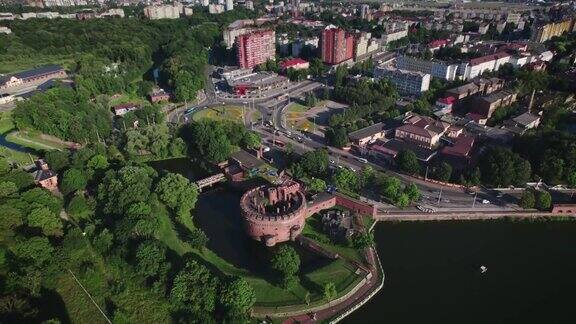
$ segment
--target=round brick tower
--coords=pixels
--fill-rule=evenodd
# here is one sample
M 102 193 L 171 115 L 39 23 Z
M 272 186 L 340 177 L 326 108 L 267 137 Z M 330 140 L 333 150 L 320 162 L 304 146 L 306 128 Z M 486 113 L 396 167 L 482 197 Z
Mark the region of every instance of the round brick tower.
M 247 234 L 255 240 L 263 242 L 268 246 L 272 246 L 277 243 L 295 239 L 301 232 L 304 226 L 306 211 L 306 200 L 304 194 L 300 189 L 299 183 L 290 180 L 278 186 L 270 185 L 266 185 L 254 188 L 246 192 L 242 197 L 240 201 L 240 205 Z

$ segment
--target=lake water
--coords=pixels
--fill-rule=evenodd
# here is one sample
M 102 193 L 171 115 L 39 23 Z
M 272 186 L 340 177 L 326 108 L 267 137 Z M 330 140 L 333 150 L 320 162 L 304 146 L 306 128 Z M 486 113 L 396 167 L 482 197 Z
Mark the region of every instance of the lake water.
M 385 286 L 373 299 L 346 319 L 343 323 L 573 323 L 572 304 L 576 283 L 576 222 L 541 222 L 537 223 L 494 221 L 473 221 L 475 222 L 377 223 L 375 236 L 379 253 L 386 276 Z M 484 275 L 478 270 L 482 264 L 489 268 Z

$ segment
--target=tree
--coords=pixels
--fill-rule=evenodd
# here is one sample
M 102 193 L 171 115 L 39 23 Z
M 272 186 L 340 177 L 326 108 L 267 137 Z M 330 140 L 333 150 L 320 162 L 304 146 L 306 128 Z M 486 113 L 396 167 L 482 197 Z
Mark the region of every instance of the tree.
M 328 282 L 324 285 L 324 289 L 323 294 L 325 299 L 329 301 L 333 300 L 337 295 L 337 292 L 335 284 L 332 282 Z
M 414 152 L 410 150 L 403 150 L 398 153 L 396 158 L 396 162 L 400 170 L 409 174 L 416 174 L 419 172 L 420 168 L 417 158 Z
M 374 244 L 374 237 L 372 233 L 371 232 L 368 232 L 364 233 L 359 233 L 354 236 L 352 240 L 353 246 L 357 249 L 361 249 L 375 245 Z
M 311 299 L 311 295 L 309 291 L 307 291 L 304 297 L 304 300 L 307 305 L 310 305 Z
M 155 191 L 162 202 L 166 204 L 170 208 L 174 210 L 181 219 L 189 215 L 190 210 L 195 207 L 198 195 L 198 189 L 196 185 L 192 183 L 186 178 L 180 174 L 168 173 L 160 179 L 156 187 Z
M 11 251 L 13 252 L 16 257 L 24 261 L 30 262 L 35 266 L 39 267 L 48 261 L 52 258 L 52 253 L 54 249 L 46 237 L 41 237 L 35 236 L 25 240 L 21 240 L 19 241 L 11 247 Z
M 199 264 L 195 261 L 189 261 L 186 265 L 176 276 L 173 282 L 170 294 L 170 299 L 172 304 L 175 309 L 191 313 L 197 316 L 211 315 L 215 310 L 217 294 L 218 282 L 217 278 L 204 266 Z
M 548 210 L 551 208 L 552 204 L 552 199 L 550 193 L 547 191 L 537 191 L 536 196 L 536 200 L 535 204 L 538 209 L 541 210 Z
M 106 169 L 109 167 L 109 163 L 107 157 L 101 154 L 96 154 L 98 155 L 94 155 L 89 161 L 88 160 L 87 167 L 93 170 L 97 170 Z
M 525 209 L 529 209 L 534 208 L 535 204 L 535 199 L 534 191 L 530 189 L 525 189 L 527 190 L 524 190 L 519 203 L 520 206 Z
M 282 277 L 283 288 L 287 288 L 293 280 L 295 275 L 299 270 L 301 261 L 299 256 L 293 247 L 286 245 L 282 245 L 278 250 L 273 256 L 271 260 L 271 268 Z
M 520 186 L 524 185 L 531 178 L 531 167 L 529 162 L 510 150 L 499 147 L 489 147 L 480 157 L 478 165 L 480 166 L 481 180 L 485 184 L 497 187 L 507 187 L 511 185 Z
M 333 128 L 331 127 L 327 129 L 326 134 L 326 138 L 328 142 L 331 145 L 335 147 L 341 148 L 347 145 L 348 143 L 348 135 L 345 128 L 341 127 L 337 127 Z
M 227 159 L 230 155 L 232 148 L 231 143 L 222 124 L 211 120 L 204 119 L 200 121 L 192 123 L 190 135 L 188 139 L 188 142 L 199 155 L 204 157 L 209 161 L 218 163 Z
M 569 186 L 573 188 L 576 187 L 576 170 L 574 170 L 568 173 L 568 175 L 567 182 Z
M 446 162 L 441 162 L 439 165 L 434 168 L 434 177 L 438 180 L 445 182 L 447 182 L 450 180 L 452 173 L 452 166 Z
M 406 207 L 410 204 L 410 200 L 409 196 L 405 193 L 401 193 L 403 194 L 398 195 L 397 200 L 396 198 L 395 204 L 397 207 L 402 208 Z
M 307 152 L 302 156 L 300 163 L 303 169 L 309 176 L 316 177 L 322 177 L 328 169 L 329 163 L 329 159 L 327 151 L 322 149 L 318 149 L 318 150 Z
M 193 228 L 186 236 L 186 240 L 193 248 L 201 250 L 205 247 L 209 240 L 209 239 L 203 231 L 197 228 Z
M 152 181 L 151 174 L 154 170 L 144 167 L 130 166 L 126 166 L 117 171 L 110 170 L 106 172 L 105 176 L 98 188 L 97 200 L 103 207 L 104 212 L 112 214 L 121 215 L 134 203 L 148 201 L 150 194 L 150 190 Z
M 18 192 L 18 187 L 13 182 L 7 181 L 0 181 L 0 199 L 9 197 Z
M 326 183 L 324 180 L 316 178 L 314 178 L 309 182 L 308 189 L 309 191 L 318 193 L 323 191 L 326 190 Z
M 224 284 L 220 291 L 219 298 L 220 303 L 229 318 L 244 318 L 249 316 L 250 311 L 256 300 L 254 289 L 252 287 L 245 279 L 237 277 Z
M 93 246 L 96 251 L 103 255 L 106 255 L 110 250 L 113 244 L 114 237 L 113 236 L 105 227 L 99 234 L 94 237 L 93 242 Z
M 255 132 L 249 130 L 243 138 L 243 145 L 247 148 L 252 149 L 256 149 L 260 148 L 262 141 L 260 135 Z
M 393 177 L 389 177 L 381 175 L 376 178 L 376 184 L 380 189 L 380 194 L 388 199 L 393 202 L 395 201 L 400 193 L 401 187 L 401 183 L 399 179 Z
M 62 151 L 54 150 L 52 151 L 48 151 L 45 156 L 45 160 L 53 171 L 59 172 L 69 167 L 70 164 L 68 151 Z
M 410 184 L 404 188 L 404 192 L 408 197 L 411 202 L 417 201 L 420 197 L 421 195 L 419 190 L 417 186 L 413 183 Z
M 341 168 L 336 171 L 337 172 L 333 175 L 332 180 L 337 187 L 349 190 L 356 190 L 360 189 L 359 186 L 359 180 L 355 172 L 351 170 L 345 168 Z
M 307 93 L 305 101 L 306 101 L 306 106 L 310 107 L 314 107 L 317 103 L 317 98 L 314 93 L 310 92 L 308 93 Z
M 43 234 L 49 236 L 62 236 L 63 232 L 63 226 L 58 216 L 54 214 L 51 210 L 46 207 L 40 207 L 34 209 L 28 214 L 27 218 L 27 222 L 28 226 L 33 227 L 37 227 L 41 229 Z
M 62 192 L 66 195 L 75 191 L 80 190 L 85 188 L 87 184 L 87 179 L 83 172 L 77 169 L 69 169 L 64 173 L 61 185 L 60 185 Z
M 150 241 L 145 241 L 139 245 L 136 252 L 137 268 L 138 272 L 147 277 L 153 277 L 158 275 L 161 268 L 166 259 L 166 248 L 158 243 L 157 241 Z

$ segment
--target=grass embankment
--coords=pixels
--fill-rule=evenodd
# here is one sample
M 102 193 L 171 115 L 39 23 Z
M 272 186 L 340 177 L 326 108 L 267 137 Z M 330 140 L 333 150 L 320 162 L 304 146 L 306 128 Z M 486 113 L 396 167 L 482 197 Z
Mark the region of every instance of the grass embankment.
M 223 120 L 236 122 L 238 123 L 242 123 L 242 106 L 226 105 L 217 107 L 212 107 L 201 110 L 193 114 L 192 117 L 194 121 L 198 121 L 206 118 L 219 121 L 223 121 Z M 250 112 L 248 108 L 244 108 L 245 118 L 251 117 L 251 121 L 254 122 L 258 120 L 261 116 L 260 112 L 256 110 Z
M 11 111 L 8 111 L 4 112 L 0 112 L 0 134 L 4 134 L 9 132 L 14 129 L 15 126 L 12 119 L 12 113 Z
M 299 283 L 288 290 L 283 289 L 263 278 L 254 275 L 244 269 L 236 267 L 220 257 L 207 248 L 200 251 L 191 247 L 188 243 L 180 239 L 168 214 L 164 213 L 160 218 L 160 228 L 158 232 L 158 239 L 162 241 L 170 248 L 180 255 L 191 253 L 200 259 L 212 265 L 226 275 L 243 277 L 252 285 L 255 290 L 257 299 L 256 306 L 265 307 L 287 306 L 294 305 L 302 307 L 305 306 L 305 295 L 310 292 L 311 300 L 320 302 L 322 298 L 323 288 L 326 283 L 330 282 L 334 282 L 339 292 L 343 293 L 352 287 L 351 284 L 360 280 L 351 267 L 346 266 L 346 262 L 342 260 L 335 261 L 326 266 L 309 273 L 303 274 Z
M 20 165 L 24 165 L 29 164 L 32 162 L 31 158 L 34 159 L 38 156 L 32 152 L 23 152 L 12 149 L 4 146 L 0 146 L 0 156 L 6 158 L 9 162 L 14 163 Z M 12 119 L 12 114 L 11 110 L 6 112 L 0 112 L 0 135 L 6 134 L 13 130 L 15 126 Z
M 62 143 L 43 138 L 36 134 L 29 132 L 23 132 L 15 131 L 6 135 L 6 140 L 19 145 L 36 150 L 62 150 L 68 147 Z
M 40 57 L 35 56 L 28 58 L 19 56 L 14 58 L 12 61 L 8 56 L 3 56 L 0 60 L 3 64 L 0 64 L 0 73 L 5 73 L 5 74 L 18 72 L 21 71 L 33 69 L 41 66 L 54 64 L 61 65 L 68 70 L 75 64 L 75 60 L 74 55 L 49 55 L 38 58 Z

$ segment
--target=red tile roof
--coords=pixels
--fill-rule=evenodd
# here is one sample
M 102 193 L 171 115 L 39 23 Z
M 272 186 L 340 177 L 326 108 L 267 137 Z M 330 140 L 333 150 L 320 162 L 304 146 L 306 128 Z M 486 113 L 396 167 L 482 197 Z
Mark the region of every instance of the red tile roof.
M 289 68 L 296 65 L 308 63 L 308 62 L 300 58 L 292 58 L 294 59 L 289 59 L 285 60 L 280 63 L 280 68 L 285 69 Z
M 456 156 L 463 157 L 467 157 L 472 149 L 475 141 L 475 139 L 473 136 L 465 135 L 460 135 L 457 139 L 453 146 L 448 146 L 444 147 L 441 151 L 442 154 L 446 154 Z

